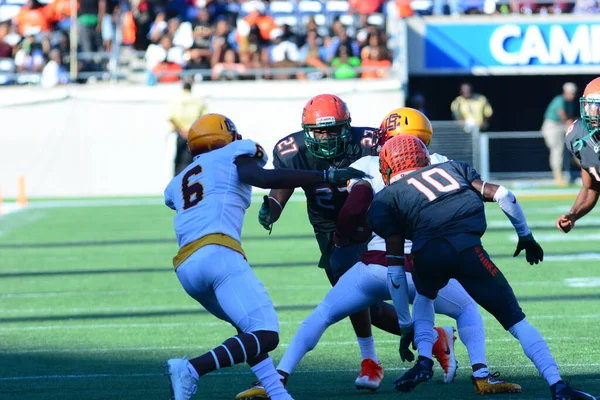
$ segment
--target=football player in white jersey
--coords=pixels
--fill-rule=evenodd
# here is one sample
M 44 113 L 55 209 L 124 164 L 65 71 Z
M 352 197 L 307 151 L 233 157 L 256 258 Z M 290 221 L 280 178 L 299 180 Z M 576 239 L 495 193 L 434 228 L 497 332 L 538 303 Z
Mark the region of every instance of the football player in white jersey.
M 316 308 L 300 326 L 277 368 L 284 382 L 305 354 L 314 348 L 327 328 L 351 314 L 378 301 L 393 299 L 395 305 L 402 302 L 406 305 L 415 298 L 416 292 L 410 273 L 399 267 L 395 270 L 387 267 L 385 240 L 374 235 L 368 245 L 368 250 L 362 256 L 362 260 L 345 273 Z M 490 374 L 486 363 L 484 326 L 477 305 L 457 281 L 452 281 L 441 291 L 435 301 L 435 311 L 456 319 L 460 337 L 467 347 L 473 370 L 472 378 L 476 392 L 480 394 L 521 392 L 521 387 L 498 378 L 496 374 Z M 367 156 L 356 161 L 352 166 L 375 178 L 352 179 L 349 185 L 350 194 L 340 213 L 334 237 L 337 246 L 343 247 L 352 243 L 352 237 L 356 237 L 374 195 L 385 187 L 379 168 L 379 156 Z M 430 121 L 419 111 L 409 108 L 400 108 L 387 115 L 381 126 L 374 146 L 382 146 L 388 138 L 401 134 L 409 134 L 420 138 L 428 145 L 433 133 Z M 454 332 L 452 327 L 435 328 L 438 336 L 433 352 L 444 370 L 444 382 L 449 383 L 454 379 L 457 366 L 453 351 Z M 401 307 L 396 308 L 400 311 L 399 322 L 403 335 L 400 352 L 402 360 L 413 361 L 414 357 L 409 347 L 413 340 L 412 317 Z M 366 378 L 360 386 L 376 390 L 380 385 L 383 374 Z M 447 158 L 435 153 L 431 158 L 434 163 L 446 162 Z M 409 255 L 411 246 L 409 242 L 405 249 Z
M 213 315 L 233 325 L 238 331 L 238 335 L 231 337 L 214 349 L 194 359 L 176 358 L 166 361 L 167 373 L 170 377 L 172 398 L 176 400 L 189 399 L 196 391 L 199 377 L 215 370 L 244 362 L 248 363 L 273 400 L 292 400 L 282 384 L 268 353 L 276 348 L 280 339 L 277 314 L 264 287 L 250 268 L 241 245 L 241 231 L 246 209 L 250 206 L 252 186 L 264 188 L 291 188 L 318 183 L 344 186 L 349 179 L 362 177 L 366 174 L 352 168 L 320 171 L 278 170 L 262 169 L 268 159 L 261 146 L 251 140 L 243 140 L 232 121 L 223 115 L 207 114 L 194 122 L 189 131 L 188 146 L 193 156 L 193 162 L 170 182 L 164 192 L 165 204 L 176 212 L 174 226 L 180 249 L 173 262 L 178 279 L 186 292 Z

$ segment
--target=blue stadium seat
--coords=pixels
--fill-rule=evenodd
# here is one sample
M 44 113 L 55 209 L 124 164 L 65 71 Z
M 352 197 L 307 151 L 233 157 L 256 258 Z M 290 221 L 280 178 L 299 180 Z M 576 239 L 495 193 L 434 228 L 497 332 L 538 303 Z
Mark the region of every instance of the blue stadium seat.
M 277 25 L 279 26 L 288 25 L 293 28 L 295 29 L 297 27 L 298 23 L 298 19 L 296 15 L 292 14 L 290 15 L 283 15 L 275 16 L 274 19 Z
M 370 24 L 382 28 L 385 26 L 385 18 L 383 14 L 377 13 L 373 13 L 368 16 L 367 21 Z
M 433 6 L 433 1 L 431 0 L 415 0 L 411 1 L 411 7 L 416 14 L 421 15 L 430 15 L 432 14 Z
M 267 13 L 275 18 L 283 15 L 288 16 L 296 12 L 296 8 L 294 3 L 290 1 L 283 0 L 279 0 L 273 1 L 269 4 L 268 10 L 267 8 Z
M 25 0 L 0 0 L 0 22 L 11 20 L 17 15 L 21 7 L 21 6 L 25 4 Z
M 325 5 L 325 9 L 327 21 L 327 24 L 331 25 L 335 19 L 344 15 L 348 13 L 350 9 L 348 1 L 333 0 L 329 0 Z
M 298 3 L 298 11 L 301 16 L 308 15 L 312 15 L 323 14 L 324 9 L 322 1 L 310 0 L 303 0 Z
M 322 1 L 308 0 L 303 0 L 298 3 L 298 12 L 300 23 L 304 26 L 307 22 L 309 17 L 315 17 L 315 22 L 320 25 L 326 23 L 324 12 L 324 7 Z M 319 21 L 316 20 L 319 19 Z
M 278 0 L 270 2 L 267 13 L 273 17 L 275 21 L 279 26 L 288 25 L 295 29 L 298 24 L 298 20 L 296 4 L 291 1 L 283 0 Z
M 260 1 L 254 0 L 252 0 L 241 3 L 241 7 L 240 14 L 242 17 L 246 16 L 249 12 L 257 7 L 266 10 L 265 4 Z

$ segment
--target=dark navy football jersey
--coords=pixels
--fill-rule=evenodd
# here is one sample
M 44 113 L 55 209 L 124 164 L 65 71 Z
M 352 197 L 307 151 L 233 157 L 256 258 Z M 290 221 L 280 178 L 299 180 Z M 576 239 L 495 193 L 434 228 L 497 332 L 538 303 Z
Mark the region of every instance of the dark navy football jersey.
M 591 140 L 591 138 L 584 141 L 580 141 L 589 133 L 583 124 L 581 119 L 577 119 L 567 130 L 565 137 L 565 144 L 567 148 L 581 163 L 582 168 L 588 171 L 595 180 L 600 182 L 600 142 Z M 578 141 L 583 143 L 583 147 L 577 145 Z
M 352 127 L 352 137 L 345 153 L 338 158 L 330 160 L 314 157 L 306 147 L 304 139 L 304 131 L 299 131 L 289 135 L 279 141 L 276 145 L 273 152 L 273 163 L 275 168 L 286 168 L 298 170 L 322 170 L 332 168 L 345 168 L 363 156 L 374 155 L 374 150 L 372 144 L 372 137 L 375 129 L 364 127 Z M 316 232 L 331 232 L 335 231 L 337 217 L 348 195 L 346 187 L 333 187 L 327 184 L 303 186 L 306 197 L 309 220 Z
M 374 199 L 368 213 L 368 222 L 375 233 L 384 238 L 394 234 L 401 234 L 404 238 L 413 241 L 412 252 L 418 251 L 430 238 L 445 237 L 459 252 L 466 248 L 481 244 L 480 238 L 486 230 L 486 224 L 483 200 L 481 196 L 471 185 L 472 180 L 479 179 L 478 173 L 468 164 L 456 161 L 449 161 L 444 163 L 432 165 L 418 170 L 402 178 L 379 192 Z

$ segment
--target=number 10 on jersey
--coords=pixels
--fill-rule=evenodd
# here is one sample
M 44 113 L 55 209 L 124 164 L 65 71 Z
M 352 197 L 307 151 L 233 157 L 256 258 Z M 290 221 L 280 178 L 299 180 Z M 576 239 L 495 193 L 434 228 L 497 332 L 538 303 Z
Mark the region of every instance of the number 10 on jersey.
M 460 189 L 460 184 L 445 170 L 438 168 L 433 168 L 418 175 L 418 178 L 422 179 L 422 181 L 414 177 L 407 180 L 407 184 L 414 186 L 417 190 L 427 197 L 429 201 L 433 201 L 441 194 Z M 436 174 L 448 183 L 442 183 L 434 177 Z M 424 182 L 430 184 L 434 190 L 432 190 L 425 185 Z

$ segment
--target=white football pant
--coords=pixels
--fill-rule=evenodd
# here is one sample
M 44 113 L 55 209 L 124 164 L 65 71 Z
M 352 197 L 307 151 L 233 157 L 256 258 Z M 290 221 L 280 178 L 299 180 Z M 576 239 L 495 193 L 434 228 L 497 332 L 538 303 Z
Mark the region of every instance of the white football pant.
M 279 370 L 290 373 L 306 353 L 314 348 L 327 327 L 339 321 L 352 314 L 383 300 L 392 300 L 387 288 L 387 267 L 375 264 L 366 265 L 362 262 L 358 262 L 340 278 L 338 282 L 327 294 L 317 307 L 301 324 L 278 366 Z M 482 319 L 476 304 L 459 283 L 452 278 L 447 285 L 441 289 L 434 303 L 436 313 L 449 316 L 457 320 L 459 334 L 467 347 L 472 364 L 481 362 L 485 364 L 485 339 Z M 417 293 L 410 273 L 406 273 L 407 282 L 409 287 L 409 297 L 411 304 Z M 461 330 L 467 333 L 466 341 L 461 334 Z M 469 347 L 473 348 L 472 352 Z
M 206 245 L 195 252 L 177 268 L 176 272 L 179 280 L 185 291 L 208 311 L 215 316 L 234 325 L 245 333 L 263 330 L 279 332 L 278 318 L 272 302 L 264 286 L 255 275 L 250 266 L 241 254 L 226 247 L 215 245 Z

